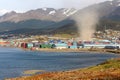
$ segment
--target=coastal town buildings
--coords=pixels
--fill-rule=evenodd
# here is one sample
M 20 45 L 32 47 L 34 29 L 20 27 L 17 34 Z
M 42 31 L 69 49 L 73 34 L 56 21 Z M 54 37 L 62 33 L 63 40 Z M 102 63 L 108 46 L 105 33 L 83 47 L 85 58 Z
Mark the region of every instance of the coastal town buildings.
M 30 35 L 32 36 L 28 35 L 1 35 L 0 38 L 1 36 L 0 45 L 3 46 L 18 47 L 23 48 L 27 48 L 32 50 L 42 48 L 48 48 L 63 49 L 72 49 L 87 48 L 93 48 L 93 47 L 97 48 L 101 48 L 116 49 L 120 49 L 120 31 L 107 30 L 104 32 L 98 31 L 96 32 L 94 37 L 92 41 L 88 41 L 86 40 L 82 41 L 78 38 L 72 39 L 74 38 L 70 39 L 64 38 L 55 37 L 51 37 L 50 35 L 50 37 L 46 35 L 34 35 L 36 36 Z

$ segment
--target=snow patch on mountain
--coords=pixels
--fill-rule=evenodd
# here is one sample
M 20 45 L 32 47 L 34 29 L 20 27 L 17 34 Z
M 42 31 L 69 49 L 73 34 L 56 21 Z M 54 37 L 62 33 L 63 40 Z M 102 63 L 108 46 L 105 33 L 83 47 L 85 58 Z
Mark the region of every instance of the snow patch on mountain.
M 71 9 L 64 9 L 63 14 L 67 16 L 69 16 L 74 14 L 78 11 L 74 9 L 75 10 Z
M 44 8 L 41 9 L 45 11 L 48 9 L 44 7 Z
M 0 16 L 5 14 L 6 13 L 10 12 L 10 10 L 2 9 L 0 9 Z
M 110 1 L 110 5 L 113 5 L 112 1 L 111 3 Z
M 120 6 L 120 4 L 117 5 Z
M 72 9 L 64 9 L 64 10 L 63 14 L 67 15 L 67 13 Z
M 55 9 L 54 11 L 50 11 L 49 13 L 50 15 L 54 15 L 56 13 Z
M 70 13 L 70 15 L 72 15 L 76 13 L 78 11 L 76 10 Z

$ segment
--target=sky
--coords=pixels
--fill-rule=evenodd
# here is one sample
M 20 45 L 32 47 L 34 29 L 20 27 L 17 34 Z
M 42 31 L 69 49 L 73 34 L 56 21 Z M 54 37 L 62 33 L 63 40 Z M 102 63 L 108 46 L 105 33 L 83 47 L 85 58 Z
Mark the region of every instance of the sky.
M 34 9 L 46 7 L 54 8 L 58 9 L 59 8 L 75 8 L 79 9 L 89 6 L 87 5 L 95 4 L 101 2 L 108 1 L 106 0 L 0 0 L 0 15 L 2 15 L 6 13 L 7 12 L 13 11 L 20 12 L 25 12 L 29 10 Z

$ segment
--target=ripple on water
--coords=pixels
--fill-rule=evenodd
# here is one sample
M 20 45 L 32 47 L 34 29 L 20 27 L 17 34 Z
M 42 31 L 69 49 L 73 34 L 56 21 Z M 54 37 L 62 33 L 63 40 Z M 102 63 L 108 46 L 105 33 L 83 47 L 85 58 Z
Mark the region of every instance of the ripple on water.
M 98 64 L 108 59 L 117 57 L 119 55 L 113 54 L 103 54 L 93 53 L 95 54 L 87 53 L 67 53 L 69 52 L 65 53 L 57 52 L 58 53 L 54 52 L 41 52 L 25 51 L 20 50 L 22 49 L 14 48 L 0 48 L 0 79 L 7 78 L 15 77 L 19 76 L 23 76 L 25 74 L 21 74 L 25 71 L 28 70 L 38 70 L 55 71 L 60 71 L 74 69 L 86 67 Z

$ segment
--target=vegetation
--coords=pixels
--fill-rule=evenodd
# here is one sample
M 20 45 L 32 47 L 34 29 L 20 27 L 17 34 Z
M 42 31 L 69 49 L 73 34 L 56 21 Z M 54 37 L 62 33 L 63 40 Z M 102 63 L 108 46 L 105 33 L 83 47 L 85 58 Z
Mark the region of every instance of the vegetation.
M 74 37 L 69 34 L 55 34 L 54 37 L 58 37 L 65 38 L 71 38 Z
M 42 74 L 36 75 L 25 77 L 10 79 L 5 79 L 8 80 L 120 80 L 120 58 L 116 59 L 112 59 L 100 64 L 96 66 L 91 67 L 78 70 L 67 71 L 59 72 L 51 72 Z
M 111 20 L 109 19 L 103 19 L 102 21 L 101 19 L 97 27 L 97 30 L 101 30 L 102 31 L 106 29 L 118 30 L 119 32 L 120 28 L 119 29 L 120 25 L 120 21 Z

